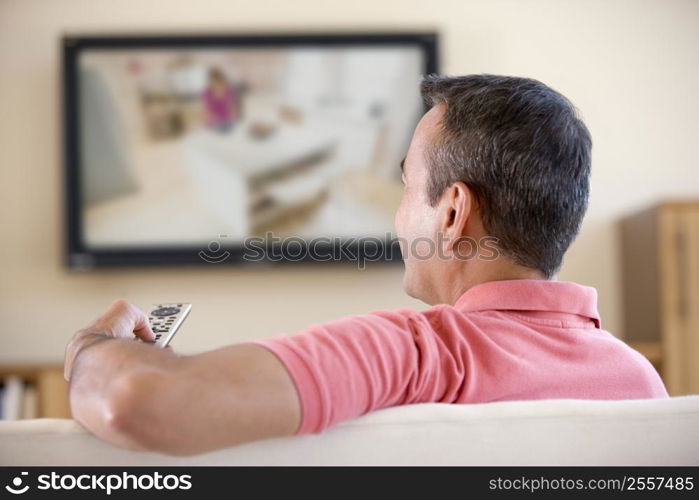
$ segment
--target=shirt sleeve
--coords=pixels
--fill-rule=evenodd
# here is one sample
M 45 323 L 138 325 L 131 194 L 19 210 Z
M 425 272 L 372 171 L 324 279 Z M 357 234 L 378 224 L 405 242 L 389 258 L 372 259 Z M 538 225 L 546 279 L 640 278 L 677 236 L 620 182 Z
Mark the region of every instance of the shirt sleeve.
M 275 354 L 286 367 L 297 389 L 301 407 L 301 422 L 295 434 L 318 433 L 335 424 L 383 407 L 424 402 L 454 402 L 464 382 L 464 363 L 467 358 L 449 336 L 440 330 L 440 315 L 419 313 L 409 309 L 346 317 L 335 321 L 313 326 L 293 336 L 282 334 L 276 337 L 249 342 L 265 347 Z

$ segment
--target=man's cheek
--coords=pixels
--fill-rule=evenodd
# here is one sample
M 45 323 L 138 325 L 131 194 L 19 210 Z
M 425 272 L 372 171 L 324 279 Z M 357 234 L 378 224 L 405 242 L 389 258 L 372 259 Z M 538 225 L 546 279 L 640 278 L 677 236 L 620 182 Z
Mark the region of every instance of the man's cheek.
M 396 216 L 394 225 L 395 229 L 395 235 L 399 241 L 400 249 L 404 259 L 406 255 L 407 246 L 406 243 L 408 236 L 406 232 L 406 226 L 409 230 L 409 228 L 403 219 L 403 213 L 399 210 Z
M 403 222 L 405 211 L 405 201 L 403 198 L 396 212 L 394 219 L 394 226 L 396 234 L 399 238 L 403 236 L 404 223 Z

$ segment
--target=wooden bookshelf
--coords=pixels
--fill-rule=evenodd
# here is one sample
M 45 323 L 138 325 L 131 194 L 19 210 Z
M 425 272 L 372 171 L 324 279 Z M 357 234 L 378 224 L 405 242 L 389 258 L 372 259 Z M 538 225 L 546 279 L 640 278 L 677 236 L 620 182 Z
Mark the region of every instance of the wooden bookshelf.
M 44 365 L 10 365 L 0 366 L 0 382 L 8 376 L 14 375 L 19 377 L 26 385 L 30 385 L 36 388 L 38 403 L 37 418 L 71 418 L 68 396 L 68 385 L 63 376 L 63 364 L 46 364 Z
M 699 394 L 699 200 L 684 200 L 662 203 L 628 216 L 621 223 L 625 340 L 650 360 L 662 376 L 670 395 Z
M 648 359 L 661 376 L 663 372 L 663 354 L 662 343 L 659 341 L 647 341 L 645 342 L 629 342 L 630 346 L 642 354 Z

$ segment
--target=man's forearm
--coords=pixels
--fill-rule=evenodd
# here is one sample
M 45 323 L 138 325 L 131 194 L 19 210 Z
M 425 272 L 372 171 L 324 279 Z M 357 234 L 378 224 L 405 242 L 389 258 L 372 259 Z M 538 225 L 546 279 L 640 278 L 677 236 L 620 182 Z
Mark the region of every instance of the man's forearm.
M 243 344 L 230 346 L 196 355 L 179 357 L 172 352 L 124 339 L 110 339 L 93 343 L 80 352 L 75 362 L 70 386 L 71 406 L 75 418 L 96 435 L 114 444 L 128 448 L 180 455 L 191 455 L 269 437 L 291 435 L 299 425 L 300 409 L 295 387 L 284 367 L 275 356 L 262 347 Z
M 173 352 L 131 340 L 110 338 L 93 332 L 85 332 L 72 347 L 76 353 L 69 375 L 70 379 L 69 394 L 72 413 L 75 419 L 98 436 L 110 442 L 130 448 L 141 449 L 144 445 L 133 440 L 124 427 L 124 421 L 130 417 L 129 412 L 135 411 L 130 402 L 138 398 L 133 392 L 140 390 L 140 381 L 173 370 L 179 358 Z

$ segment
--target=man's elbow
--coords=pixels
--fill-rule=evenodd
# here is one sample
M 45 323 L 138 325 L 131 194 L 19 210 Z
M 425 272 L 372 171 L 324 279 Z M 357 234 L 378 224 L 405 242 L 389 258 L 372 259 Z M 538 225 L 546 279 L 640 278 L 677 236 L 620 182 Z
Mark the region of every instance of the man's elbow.
M 173 429 L 167 429 L 169 424 L 166 418 L 168 410 L 162 403 L 163 391 L 168 389 L 167 375 L 162 373 L 149 371 L 126 375 L 115 383 L 104 404 L 104 427 L 107 434 L 107 440 L 117 445 L 133 450 L 169 453 L 168 448 L 172 446 L 167 437 Z

